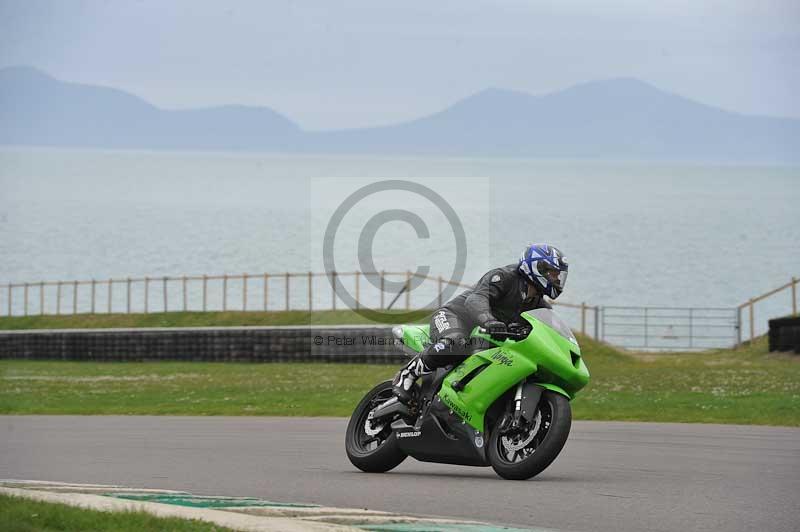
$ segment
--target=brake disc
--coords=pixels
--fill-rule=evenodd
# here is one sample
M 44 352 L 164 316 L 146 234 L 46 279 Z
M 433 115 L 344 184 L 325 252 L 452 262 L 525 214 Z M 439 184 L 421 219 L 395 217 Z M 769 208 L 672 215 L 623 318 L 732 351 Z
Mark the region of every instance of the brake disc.
M 364 431 L 368 436 L 375 436 L 381 432 L 384 428 L 386 424 L 380 424 L 373 427 L 372 422 L 372 418 L 374 413 L 373 409 L 368 415 L 367 419 L 365 420 Z
M 536 415 L 533 421 L 533 425 L 523 439 L 515 443 L 507 436 L 502 436 L 501 441 L 504 447 L 508 451 L 517 451 L 527 446 L 535 437 L 541 425 L 541 411 L 537 411 Z

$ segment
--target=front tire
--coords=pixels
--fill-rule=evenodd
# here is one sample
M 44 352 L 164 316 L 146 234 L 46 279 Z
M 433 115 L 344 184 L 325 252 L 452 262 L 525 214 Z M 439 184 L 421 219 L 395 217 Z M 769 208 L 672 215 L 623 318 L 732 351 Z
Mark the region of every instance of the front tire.
M 490 435 L 488 449 L 489 462 L 496 473 L 503 478 L 511 480 L 525 480 L 537 475 L 550 465 L 559 454 L 567 440 L 571 426 L 571 408 L 568 399 L 559 393 L 546 390 L 542 395 L 533 420 L 522 424 L 519 429 L 501 431 L 500 428 L 508 418 L 500 417 Z
M 346 453 L 352 464 L 359 469 L 366 472 L 386 472 L 400 464 L 408 456 L 399 449 L 395 435 L 390 426 L 390 422 L 386 422 L 375 434 L 367 434 L 367 423 L 369 413 L 385 401 L 393 397 L 392 388 L 392 381 L 386 381 L 377 385 L 365 395 L 352 414 L 346 431 L 345 444 Z M 374 432 L 379 428 L 369 424 L 369 432 Z

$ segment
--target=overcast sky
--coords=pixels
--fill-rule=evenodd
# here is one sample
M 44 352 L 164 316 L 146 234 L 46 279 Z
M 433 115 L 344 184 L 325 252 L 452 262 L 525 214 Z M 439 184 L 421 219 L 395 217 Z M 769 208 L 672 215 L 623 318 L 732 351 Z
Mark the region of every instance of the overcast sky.
M 380 1 L 250 1 L 200 2 L 196 0 L 92 1 L 0 0 L 0 66 L 30 64 L 65 80 L 114 86 L 134 93 L 162 107 L 176 108 L 235 103 L 270 106 L 308 128 L 337 128 L 392 123 L 436 111 L 458 99 L 490 86 L 516 89 L 538 94 L 597 79 L 632 76 L 708 104 L 745 113 L 800 117 L 800 1 L 705 1 L 651 2 L 616 0 L 575 2 L 407 0 L 393 3 Z

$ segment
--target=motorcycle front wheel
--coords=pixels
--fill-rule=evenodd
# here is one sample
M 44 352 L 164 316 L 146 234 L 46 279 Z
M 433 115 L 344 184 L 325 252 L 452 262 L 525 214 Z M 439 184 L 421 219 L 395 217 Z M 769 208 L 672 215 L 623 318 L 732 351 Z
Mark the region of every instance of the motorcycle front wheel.
M 402 462 L 408 456 L 400 450 L 394 433 L 391 429 L 389 422 L 375 424 L 369 418 L 369 413 L 382 404 L 393 397 L 391 381 L 386 381 L 377 385 L 365 395 L 352 414 L 346 431 L 345 446 L 347 455 L 352 464 L 362 471 L 369 472 L 385 472 L 391 470 Z
M 511 414 L 507 414 L 496 423 L 495 429 L 491 432 L 487 449 L 490 463 L 495 472 L 503 478 L 513 480 L 524 480 L 536 476 L 551 464 L 559 454 L 567 440 L 571 426 L 571 407 L 567 398 L 557 392 L 545 391 L 542 395 L 533 419 L 528 423 L 523 419 L 518 427 L 502 429 L 509 422 Z

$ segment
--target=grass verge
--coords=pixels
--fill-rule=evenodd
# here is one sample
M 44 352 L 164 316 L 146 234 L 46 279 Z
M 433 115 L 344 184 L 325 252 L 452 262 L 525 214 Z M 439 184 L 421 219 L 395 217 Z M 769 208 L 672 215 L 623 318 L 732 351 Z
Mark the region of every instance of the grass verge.
M 7 532 L 43 532 L 58 531 L 73 532 L 111 530 L 118 532 L 162 531 L 181 532 L 224 532 L 230 529 L 202 521 L 158 517 L 142 512 L 129 511 L 123 512 L 105 512 L 78 508 L 64 504 L 36 501 L 19 497 L 0 495 L 0 530 Z
M 581 342 L 592 377 L 590 384 L 575 400 L 573 406 L 577 418 L 601 420 L 715 423 L 800 426 L 800 357 L 789 354 L 768 353 L 767 338 L 761 337 L 752 344 L 730 349 L 691 353 L 623 353 L 613 348 L 584 339 Z
M 299 311 L 249 312 L 179 312 L 136 314 L 85 314 L 50 316 L 26 316 L 0 317 L 0 330 L 63 329 L 108 328 L 176 327 L 233 326 L 321 325 L 350 324 L 373 324 L 375 323 L 350 309 L 330 311 Z M 430 310 L 419 310 L 412 313 L 421 321 L 430 316 Z M 405 311 L 383 311 L 392 314 L 399 314 Z
M 106 414 L 348 416 L 363 394 L 377 382 L 391 377 L 397 369 L 393 366 L 299 363 L 251 364 L 184 362 L 111 363 L 2 360 L 0 364 L 0 414 Z M 689 353 L 649 354 L 625 353 L 587 338 L 580 338 L 584 357 L 592 375 L 591 383 L 573 402 L 575 419 L 723 423 L 800 426 L 800 357 L 768 353 L 765 337 L 738 349 Z

